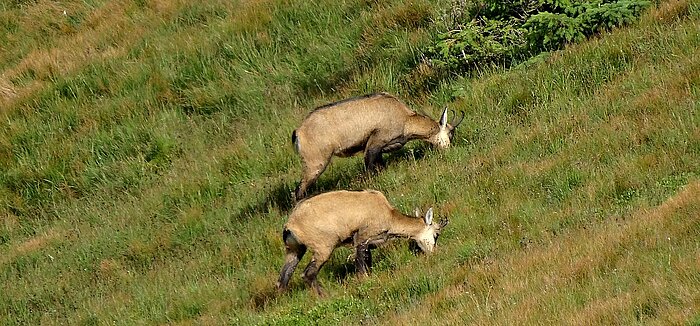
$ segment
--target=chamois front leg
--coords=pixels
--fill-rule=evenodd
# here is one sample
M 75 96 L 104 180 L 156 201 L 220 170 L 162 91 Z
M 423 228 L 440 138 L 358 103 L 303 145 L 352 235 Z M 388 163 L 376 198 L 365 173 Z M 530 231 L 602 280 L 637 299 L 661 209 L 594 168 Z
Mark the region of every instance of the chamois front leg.
M 382 156 L 382 147 L 366 147 L 364 154 L 364 160 L 365 166 L 367 171 L 372 172 L 377 172 L 380 168 L 384 166 L 384 162 Z
M 356 270 L 359 275 L 367 275 L 371 270 L 372 264 L 371 249 L 389 240 L 388 232 L 385 231 L 377 235 L 361 240 L 364 237 L 360 231 L 355 236 L 355 241 L 354 241 L 356 250 L 355 261 Z
M 369 274 L 371 267 L 372 263 L 371 252 L 369 248 L 369 245 L 366 241 L 356 246 L 355 265 L 357 274 L 361 276 L 365 276 Z

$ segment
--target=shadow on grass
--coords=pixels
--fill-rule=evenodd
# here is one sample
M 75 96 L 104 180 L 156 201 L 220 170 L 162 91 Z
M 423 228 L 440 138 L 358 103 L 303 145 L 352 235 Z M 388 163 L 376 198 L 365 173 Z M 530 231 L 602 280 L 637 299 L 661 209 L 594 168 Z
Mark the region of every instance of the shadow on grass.
M 327 171 L 320 176 L 316 183 L 309 188 L 307 198 L 329 191 L 340 190 L 357 190 L 366 189 L 363 185 L 367 184 L 375 174 L 366 171 L 363 164 L 354 162 L 350 164 L 346 163 L 335 162 L 337 167 L 333 168 L 332 171 Z M 293 206 L 293 193 L 299 181 L 295 181 L 293 184 L 281 183 L 265 188 L 262 198 L 246 206 L 232 217 L 236 220 L 245 220 L 258 214 L 265 214 L 269 213 L 271 209 L 278 209 L 281 214 L 287 214 Z M 388 154 L 384 154 L 385 167 L 394 164 L 399 161 L 412 160 L 421 160 L 426 154 L 428 147 L 424 145 L 418 145 L 418 146 L 406 147 Z M 381 169 L 380 171 L 376 173 L 382 173 Z M 335 164 L 331 161 L 331 165 Z
M 236 220 L 246 220 L 258 214 L 267 214 L 273 209 L 278 209 L 281 214 L 287 214 L 293 206 L 293 193 L 298 183 L 298 180 L 291 184 L 287 183 L 281 183 L 267 187 L 263 191 L 264 193 L 262 197 L 256 201 L 248 204 L 232 217 Z M 323 174 L 316 183 L 309 188 L 309 197 L 329 191 L 341 189 L 350 189 L 352 184 L 355 184 L 367 176 L 362 165 L 355 165 L 358 166 L 338 173 L 338 172 L 327 175 Z
M 301 291 L 306 291 L 311 295 L 315 295 L 311 288 L 302 281 L 292 279 L 289 284 L 288 287 L 284 292 L 279 292 L 275 284 L 271 284 L 266 288 L 255 293 L 249 301 L 250 307 L 256 311 L 263 311 L 272 304 L 273 306 L 278 298 L 288 297 L 292 296 Z
M 301 280 L 301 274 L 307 265 L 301 264 L 297 268 L 290 280 L 287 290 L 283 292 L 279 292 L 276 286 L 271 283 L 263 289 L 254 294 L 249 301 L 251 308 L 258 312 L 266 309 L 278 299 L 287 296 L 293 296 L 301 292 L 307 293 L 312 296 L 318 297 L 314 292 L 311 287 Z M 358 275 L 353 257 L 344 258 L 346 254 L 354 250 L 343 250 L 341 246 L 332 254 L 336 257 L 327 262 L 322 268 L 321 273 L 330 273 L 330 280 L 321 282 L 321 286 L 326 296 L 328 294 L 323 285 L 327 282 L 345 283 L 349 279 L 354 277 L 363 278 L 372 277 L 372 273 L 373 267 L 370 267 L 370 271 L 369 275 Z M 383 246 L 372 248 L 372 257 L 373 265 L 380 265 L 386 257 Z
M 400 149 L 390 153 L 384 155 L 385 166 L 389 166 L 393 164 L 398 161 L 419 161 L 423 159 L 426 155 L 429 150 L 430 152 L 430 146 L 426 143 L 418 142 L 412 146 L 406 146 Z
M 255 311 L 260 311 L 266 309 L 268 305 L 272 302 L 274 302 L 277 298 L 285 295 L 285 293 L 280 293 L 274 285 L 259 292 L 254 294 L 251 299 L 250 303 L 252 307 Z
M 331 275 L 333 279 L 342 284 L 348 277 L 352 277 L 352 275 L 356 275 L 356 269 L 354 261 L 345 261 L 347 262 L 331 264 L 326 264 L 324 267 Z
M 231 218 L 240 221 L 249 219 L 258 214 L 265 214 L 269 213 L 271 209 L 275 208 L 279 209 L 283 214 L 289 211 L 293 205 L 292 196 L 293 187 L 285 183 L 281 183 L 270 187 L 266 187 L 264 191 L 265 193 L 263 197 L 252 203 L 250 203 L 244 207 Z
M 316 296 L 312 288 L 300 279 L 300 274 L 303 270 L 303 265 L 301 270 L 296 271 L 286 291 L 282 292 L 278 291 L 277 287 L 273 284 L 259 291 L 252 296 L 250 300 L 250 307 L 256 311 L 262 311 L 276 302 L 278 298 L 295 295 L 299 292 L 308 292 L 309 295 Z M 348 262 L 337 264 L 325 264 L 323 268 L 323 272 L 330 272 L 332 276 L 337 282 L 342 283 L 348 278 L 355 274 L 355 267 L 353 262 Z M 328 293 L 323 286 L 323 282 L 321 282 L 321 286 L 327 296 Z

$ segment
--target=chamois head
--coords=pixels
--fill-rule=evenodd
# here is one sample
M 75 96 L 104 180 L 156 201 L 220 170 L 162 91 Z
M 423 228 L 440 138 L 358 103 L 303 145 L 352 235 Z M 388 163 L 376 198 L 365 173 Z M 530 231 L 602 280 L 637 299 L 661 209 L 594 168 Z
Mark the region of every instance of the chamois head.
M 446 219 L 442 219 L 438 224 L 433 224 L 433 210 L 431 206 L 428 210 L 423 218 L 425 223 L 425 228 L 412 239 L 415 240 L 417 244 L 423 252 L 430 253 L 434 250 L 437 240 L 443 227 L 447 225 L 449 221 Z M 417 210 L 417 216 L 419 213 Z
M 461 117 L 457 120 L 457 115 L 453 110 L 454 117 L 451 123 L 447 123 L 448 108 L 445 108 L 443 112 L 439 121 L 439 131 L 435 135 L 428 139 L 428 143 L 429 142 L 441 149 L 449 147 L 454 136 L 454 130 L 462 121 L 464 117 L 464 112 L 461 112 Z

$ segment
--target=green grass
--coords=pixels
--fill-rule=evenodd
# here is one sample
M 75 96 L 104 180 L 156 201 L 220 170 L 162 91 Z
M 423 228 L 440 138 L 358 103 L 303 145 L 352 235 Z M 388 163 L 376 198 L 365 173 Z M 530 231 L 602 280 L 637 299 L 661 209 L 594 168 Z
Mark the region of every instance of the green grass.
M 209 1 L 201 3 L 150 1 L 13 2 L 0 4 L 0 121 L 0 323 L 5 324 L 292 324 L 402 323 L 481 324 L 694 324 L 699 311 L 700 157 L 700 6 L 689 1 L 665 1 L 645 14 L 639 22 L 508 69 L 489 68 L 471 78 L 431 79 L 431 68 L 421 63 L 421 50 L 438 31 L 446 1 L 356 1 L 315 3 Z M 434 256 L 412 256 L 406 242 L 398 241 L 376 250 L 372 275 L 359 279 L 346 259 L 349 249 L 339 248 L 318 276 L 329 296 L 317 299 L 295 273 L 289 293 L 277 294 L 274 287 L 283 258 L 281 232 L 301 168 L 290 142 L 290 133 L 313 106 L 374 91 L 391 91 L 415 108 L 434 116 L 445 106 L 468 113 L 457 132 L 455 148 L 437 153 L 416 142 L 386 158 L 390 165 L 377 176 L 364 175 L 361 158 L 335 159 L 312 191 L 372 188 L 381 190 L 403 212 L 434 206 L 438 215 L 451 217 Z

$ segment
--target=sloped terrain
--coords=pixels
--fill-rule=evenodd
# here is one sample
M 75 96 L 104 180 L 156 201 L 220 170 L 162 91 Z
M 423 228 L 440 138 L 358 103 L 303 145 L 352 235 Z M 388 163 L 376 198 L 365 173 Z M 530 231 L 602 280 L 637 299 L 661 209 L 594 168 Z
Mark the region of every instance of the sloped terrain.
M 106 323 L 279 324 L 416 323 L 440 320 L 442 324 L 696 324 L 700 319 L 700 6 L 690 1 L 664 1 L 647 11 L 639 22 L 508 68 L 486 68 L 475 76 L 435 79 L 421 58 L 421 50 L 437 32 L 448 3 L 426 1 L 325 1 L 307 4 L 284 1 L 23 1 L 0 5 L 0 219 L 0 316 L 2 324 L 102 324 Z M 436 117 L 443 106 L 467 112 L 452 149 L 438 153 L 417 142 L 387 157 L 388 167 L 376 176 L 365 175 L 360 158 L 335 159 L 312 191 L 371 188 L 381 190 L 403 212 L 434 206 L 437 215 L 451 218 L 434 255 L 413 255 L 404 240 L 376 249 L 373 274 L 357 279 L 346 248 L 339 248 L 318 276 L 329 296 L 316 298 L 295 273 L 288 293 L 278 295 L 274 286 L 283 258 L 281 233 L 301 165 L 290 143 L 291 131 L 313 107 L 344 98 L 379 91 L 390 91 L 420 111 Z

